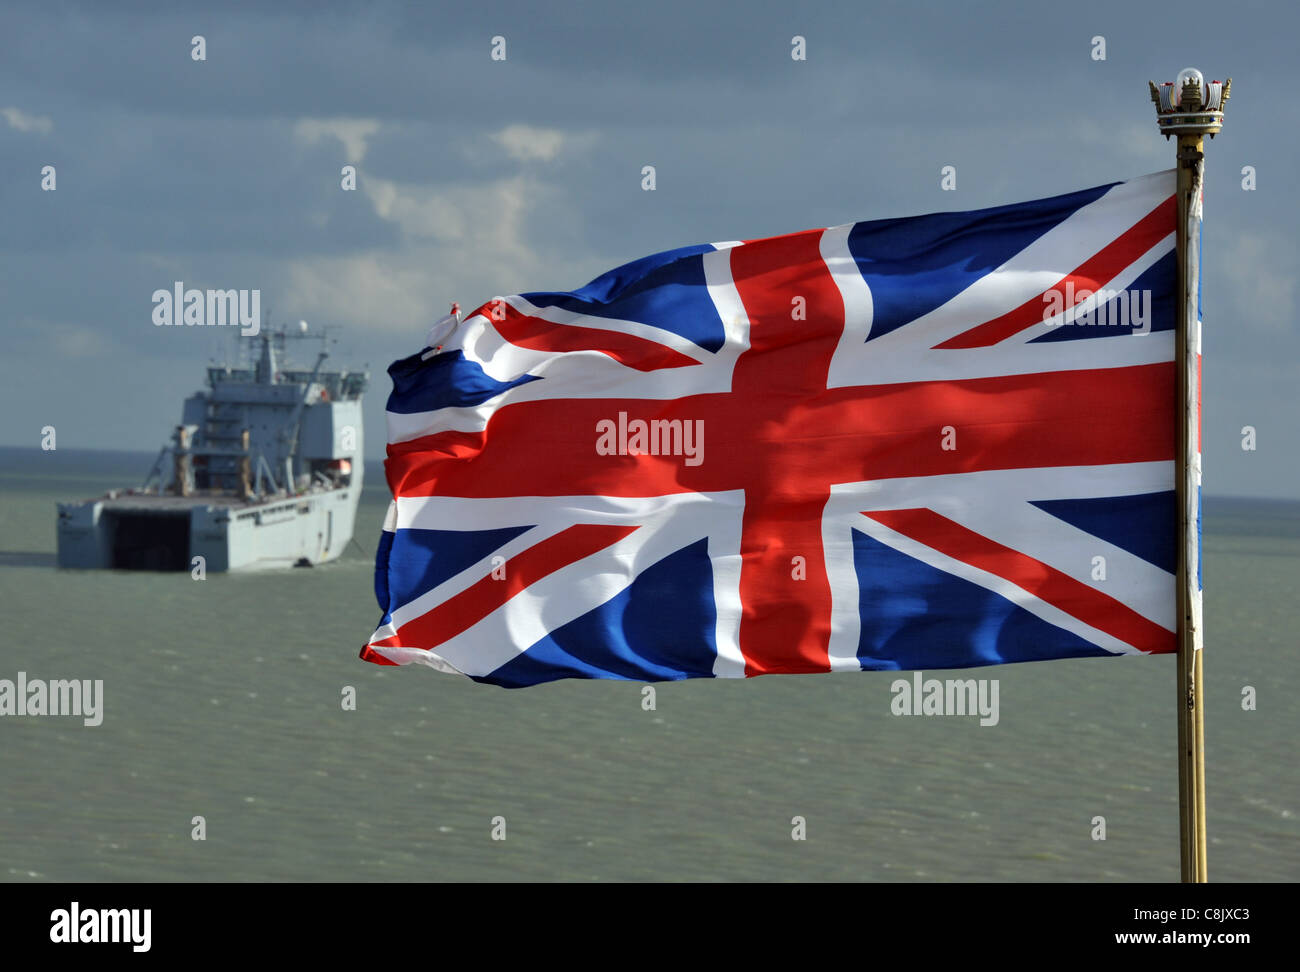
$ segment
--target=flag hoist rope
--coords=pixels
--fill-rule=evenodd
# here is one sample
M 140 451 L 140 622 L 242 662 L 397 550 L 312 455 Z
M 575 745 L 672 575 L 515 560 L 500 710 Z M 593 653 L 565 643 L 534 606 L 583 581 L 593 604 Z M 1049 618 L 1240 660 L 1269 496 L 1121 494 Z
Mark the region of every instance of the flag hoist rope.
M 1176 350 L 1178 394 L 1177 489 L 1180 546 L 1177 573 L 1177 682 L 1180 806 L 1181 870 L 1183 882 L 1207 881 L 1203 711 L 1203 644 L 1199 552 L 1199 506 L 1201 471 L 1199 433 L 1200 356 L 1199 283 L 1200 232 L 1204 165 L 1203 138 L 1199 135 L 1178 135 L 1178 298 Z

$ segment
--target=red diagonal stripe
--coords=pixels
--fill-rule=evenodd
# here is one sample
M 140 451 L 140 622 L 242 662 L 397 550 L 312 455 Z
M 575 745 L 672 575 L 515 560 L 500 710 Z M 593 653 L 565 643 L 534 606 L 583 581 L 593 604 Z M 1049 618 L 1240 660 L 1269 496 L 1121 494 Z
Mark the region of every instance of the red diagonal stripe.
M 535 350 L 555 352 L 598 351 L 631 368 L 645 372 L 662 369 L 699 365 L 699 361 L 659 343 L 619 332 L 568 324 L 560 324 L 521 313 L 503 302 L 487 305 L 478 312 L 487 317 L 503 338 L 513 344 Z M 506 320 L 496 320 L 503 310 Z
M 428 612 L 402 625 L 395 636 L 372 644 L 378 647 L 410 646 L 430 649 L 463 632 L 532 584 L 555 571 L 606 548 L 639 528 L 632 526 L 579 524 L 568 528 L 526 549 L 504 564 L 504 578 L 498 580 L 490 574 Z
M 1058 290 L 1064 299 L 1067 283 L 1073 283 L 1076 296 L 1080 290 L 1095 291 L 1105 286 L 1146 252 L 1176 229 L 1176 197 L 1170 196 L 1123 234 L 1103 248 L 1056 284 L 1003 315 L 936 345 L 937 349 L 965 349 L 991 346 L 1044 320 L 1045 294 Z
M 1115 599 L 1038 560 L 981 535 L 929 509 L 905 509 L 901 510 L 863 512 L 866 516 L 933 549 L 1009 581 L 1049 604 L 1141 651 L 1152 653 L 1167 653 L 1176 650 L 1174 634 Z

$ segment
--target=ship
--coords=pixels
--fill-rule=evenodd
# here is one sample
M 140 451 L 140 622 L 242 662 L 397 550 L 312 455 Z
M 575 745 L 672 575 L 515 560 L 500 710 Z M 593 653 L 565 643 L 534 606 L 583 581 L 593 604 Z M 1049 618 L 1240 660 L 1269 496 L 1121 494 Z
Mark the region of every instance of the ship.
M 184 400 L 181 419 L 138 488 L 109 491 L 96 499 L 58 504 L 58 566 L 63 568 L 214 572 L 315 565 L 336 559 L 351 540 L 363 481 L 363 428 L 361 402 L 370 377 L 367 370 L 324 370 L 330 342 L 328 331 L 312 335 L 303 321 L 296 330 L 281 328 L 239 338 L 240 352 L 235 365 L 209 363 L 205 388 Z M 288 362 L 312 338 L 321 341 L 314 367 L 293 369 Z

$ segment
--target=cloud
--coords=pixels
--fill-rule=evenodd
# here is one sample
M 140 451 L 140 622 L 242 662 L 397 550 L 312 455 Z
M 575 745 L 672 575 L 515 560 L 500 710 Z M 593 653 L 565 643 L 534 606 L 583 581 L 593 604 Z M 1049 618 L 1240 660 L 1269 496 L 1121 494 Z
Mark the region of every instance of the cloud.
M 7 107 L 0 110 L 0 114 L 8 123 L 11 128 L 21 132 L 36 132 L 42 135 L 52 133 L 54 125 L 51 119 L 44 116 L 30 115 L 15 107 Z
M 72 357 L 88 357 L 101 355 L 106 349 L 106 343 L 101 333 L 91 328 L 77 325 L 60 325 L 54 329 L 53 335 L 56 347 L 61 354 Z
M 343 257 L 312 257 L 291 261 L 284 290 L 286 304 L 308 320 L 321 319 L 387 333 L 408 334 L 413 341 L 423 340 L 429 325 L 445 314 L 454 299 L 467 310 L 511 289 L 521 278 L 521 263 L 500 253 L 489 257 L 461 248 L 430 244 L 412 244 L 397 252 L 375 251 Z
M 427 187 L 369 177 L 361 186 L 379 217 L 398 226 L 406 240 L 400 248 L 338 257 L 310 258 L 291 261 L 288 292 L 290 304 L 305 314 L 332 315 L 368 322 L 378 327 L 419 333 L 446 310 L 452 300 L 461 300 L 467 306 L 497 294 L 497 289 L 519 278 L 521 268 L 534 266 L 537 257 L 524 238 L 526 216 L 539 189 L 526 179 L 518 177 L 477 186 Z
M 293 314 L 311 320 L 317 318 L 343 321 L 386 330 L 416 328 L 430 318 L 428 276 L 422 261 L 412 259 L 410 254 L 393 255 L 373 252 L 342 257 L 314 257 L 291 260 L 288 265 L 285 299 Z
M 112 351 L 113 342 L 98 329 L 88 326 L 28 316 L 14 322 L 10 334 L 16 345 L 35 351 L 41 355 L 68 358 L 100 358 Z
M 309 145 L 314 144 L 324 137 L 333 137 L 341 142 L 347 154 L 347 162 L 354 164 L 361 164 L 368 149 L 367 140 L 379 130 L 380 124 L 376 119 L 340 118 L 331 119 L 309 118 L 298 121 L 294 128 L 294 136 Z
M 513 124 L 491 135 L 491 139 L 507 151 L 510 157 L 518 161 L 550 161 L 557 157 L 570 139 L 562 131 L 519 124 Z
M 399 241 L 392 247 L 361 249 L 345 255 L 306 255 L 286 261 L 284 298 L 297 314 L 345 323 L 355 321 L 380 331 L 411 334 L 414 341 L 423 339 L 429 324 L 443 315 L 453 300 L 468 309 L 501 294 L 526 291 L 528 282 L 572 281 L 575 268 L 551 247 L 533 244 L 531 219 L 561 194 L 560 188 L 527 172 L 436 184 L 367 175 L 357 187 L 378 218 L 398 229 Z M 523 125 L 511 125 L 470 139 L 480 157 L 488 144 L 521 162 L 545 162 L 594 142 L 594 136 Z M 295 136 L 309 143 L 328 135 L 342 140 L 356 160 L 364 157 L 366 139 L 381 128 L 378 122 L 361 119 L 304 119 L 295 126 Z
M 398 226 L 405 242 L 395 250 L 374 250 L 341 257 L 308 257 L 290 261 L 285 297 L 298 315 L 358 321 L 382 330 L 408 332 L 418 341 L 432 322 L 443 315 L 454 299 L 467 310 L 498 295 L 525 291 L 527 281 L 545 281 L 545 286 L 574 277 L 573 264 L 547 248 L 529 244 L 529 216 L 556 191 L 524 175 L 475 185 L 427 186 L 402 183 L 370 177 L 361 186 L 378 216 Z
M 429 239 L 468 245 L 498 253 L 503 251 L 522 256 L 528 248 L 523 244 L 524 221 L 527 214 L 549 190 L 536 180 L 521 175 L 476 185 L 426 186 L 371 177 L 363 181 L 362 189 L 379 217 L 397 225 L 408 238 Z

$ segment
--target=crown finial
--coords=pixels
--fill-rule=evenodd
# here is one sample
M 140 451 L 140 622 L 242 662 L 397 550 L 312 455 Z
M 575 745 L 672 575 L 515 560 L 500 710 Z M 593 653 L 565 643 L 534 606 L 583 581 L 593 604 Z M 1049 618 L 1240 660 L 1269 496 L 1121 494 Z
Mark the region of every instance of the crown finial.
M 1229 97 L 1231 80 L 1206 82 L 1201 72 L 1193 68 L 1184 68 L 1178 75 L 1176 80 L 1159 85 L 1149 81 L 1151 97 L 1156 106 L 1158 126 L 1167 138 L 1173 135 L 1208 135 L 1212 138 L 1223 128 L 1224 106 Z

